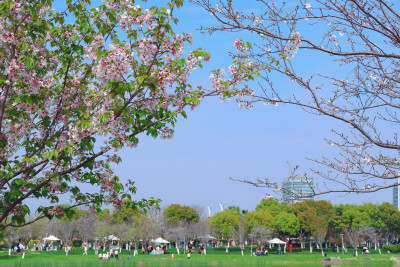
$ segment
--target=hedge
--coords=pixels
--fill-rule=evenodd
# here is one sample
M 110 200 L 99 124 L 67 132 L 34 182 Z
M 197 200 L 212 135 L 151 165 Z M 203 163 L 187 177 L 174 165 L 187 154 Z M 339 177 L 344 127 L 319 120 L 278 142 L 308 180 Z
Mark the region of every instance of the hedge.
M 384 251 L 388 251 L 388 249 L 391 253 L 395 253 L 400 252 L 400 244 L 396 244 L 392 245 L 383 245 L 382 248 Z

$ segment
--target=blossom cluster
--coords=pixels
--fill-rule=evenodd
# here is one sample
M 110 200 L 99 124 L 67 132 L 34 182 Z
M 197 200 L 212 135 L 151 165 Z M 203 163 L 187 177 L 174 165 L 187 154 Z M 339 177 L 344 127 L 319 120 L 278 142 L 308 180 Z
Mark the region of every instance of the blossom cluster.
M 58 215 L 62 215 L 63 214 L 63 210 L 61 206 L 59 206 L 52 208 L 48 209 L 48 211 L 47 211 L 49 215 L 54 215 L 54 214 Z

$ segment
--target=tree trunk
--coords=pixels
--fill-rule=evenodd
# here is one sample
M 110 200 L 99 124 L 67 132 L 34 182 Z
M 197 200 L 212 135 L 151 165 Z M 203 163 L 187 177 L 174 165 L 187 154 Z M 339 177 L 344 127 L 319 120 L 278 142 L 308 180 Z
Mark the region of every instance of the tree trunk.
M 299 238 L 300 236 L 300 241 L 301 249 L 303 249 L 303 238 L 304 234 L 301 227 L 300 226 Z
M 178 244 L 179 243 L 175 242 L 175 245 L 178 255 L 180 254 L 180 250 L 179 249 Z
M 206 251 L 206 245 L 204 248 L 204 254 L 206 255 L 207 254 Z
M 226 253 L 228 253 L 229 245 L 229 240 L 227 240 L 226 251 Z

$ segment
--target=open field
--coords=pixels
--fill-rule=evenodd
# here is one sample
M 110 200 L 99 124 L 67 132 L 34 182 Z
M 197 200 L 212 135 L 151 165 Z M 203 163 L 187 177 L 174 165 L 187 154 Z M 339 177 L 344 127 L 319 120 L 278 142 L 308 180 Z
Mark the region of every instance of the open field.
M 99 261 L 93 250 L 89 250 L 89 255 L 82 256 L 83 250 L 79 248 L 72 251 L 70 256 L 66 256 L 64 251 L 56 251 L 42 252 L 38 255 L 28 251 L 23 261 L 20 255 L 14 255 L 8 256 L 7 252 L 0 253 L 0 266 L 100 266 L 201 266 L 240 266 L 247 265 L 260 266 L 264 265 L 273 266 L 286 266 L 291 265 L 314 266 L 330 266 L 321 262 L 324 258 L 317 250 L 311 254 L 306 250 L 301 251 L 296 249 L 294 254 L 287 253 L 283 255 L 276 255 L 272 249 L 272 254 L 266 256 L 250 256 L 250 251 L 247 247 L 245 256 L 241 256 L 240 252 L 238 248 L 230 248 L 229 254 L 226 254 L 224 248 L 207 249 L 207 255 L 192 254 L 190 262 L 185 255 L 176 255 L 176 250 L 170 250 L 168 254 L 164 255 L 141 255 L 134 257 L 132 261 L 126 260 L 129 252 L 123 249 L 120 255 L 121 261 L 117 261 L 114 259 L 107 261 Z M 328 257 L 340 257 L 342 260 L 336 263 L 331 262 L 332 266 L 359 266 L 363 265 L 374 266 L 391 266 L 396 265 L 395 257 L 400 257 L 400 254 L 389 254 L 385 253 L 381 255 L 372 250 L 373 255 L 359 255 L 356 259 L 350 251 L 344 255 L 338 253 L 328 252 Z M 171 253 L 175 254 L 175 260 L 171 262 Z M 363 258 L 371 258 L 368 260 L 363 260 Z

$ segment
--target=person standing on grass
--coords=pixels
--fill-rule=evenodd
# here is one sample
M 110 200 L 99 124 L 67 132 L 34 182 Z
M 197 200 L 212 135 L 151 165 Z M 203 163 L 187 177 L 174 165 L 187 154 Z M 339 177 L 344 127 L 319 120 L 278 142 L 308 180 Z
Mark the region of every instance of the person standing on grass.
M 190 260 L 190 255 L 191 257 L 190 252 L 188 252 L 187 257 L 188 255 L 188 260 Z
M 118 257 L 118 253 L 119 253 L 117 249 L 115 252 L 115 259 L 118 260 L 119 258 Z
M 88 255 L 87 252 L 88 249 L 86 245 L 84 247 L 84 251 L 83 255 Z
M 171 261 L 174 261 L 174 254 L 171 254 Z

